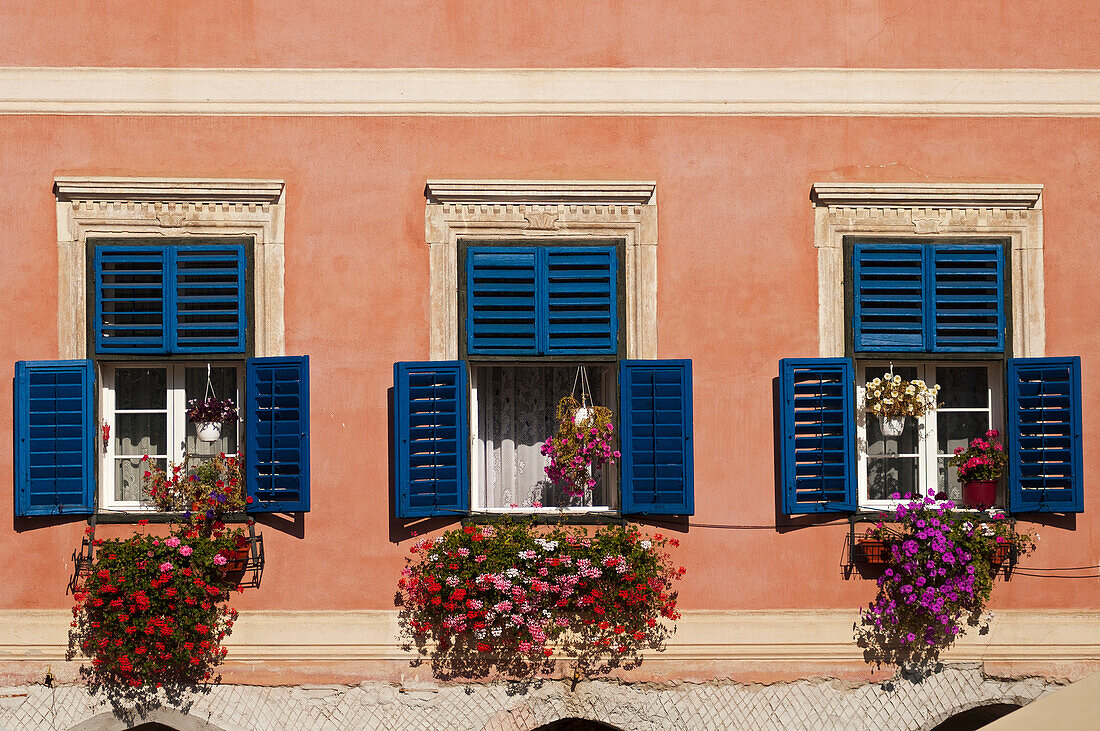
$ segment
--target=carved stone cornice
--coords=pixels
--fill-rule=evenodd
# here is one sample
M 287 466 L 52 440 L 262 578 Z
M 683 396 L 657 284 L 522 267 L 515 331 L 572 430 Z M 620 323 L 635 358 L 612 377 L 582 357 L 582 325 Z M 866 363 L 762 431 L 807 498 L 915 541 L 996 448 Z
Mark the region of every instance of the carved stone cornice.
M 1039 207 L 1043 188 L 1042 184 L 882 183 L 845 183 L 819 182 L 812 185 L 811 198 L 816 206 L 860 208 L 879 207 L 974 209 L 988 208 L 999 209 L 1026 209 Z
M 560 181 L 484 180 L 428 180 L 425 193 L 429 203 L 486 203 L 507 205 L 524 203 L 563 204 L 654 204 L 656 182 L 650 181 Z
M 280 202 L 285 186 L 283 181 L 275 180 L 164 178 L 66 176 L 54 178 L 54 191 L 58 201 L 135 202 L 236 203 L 273 204 Z

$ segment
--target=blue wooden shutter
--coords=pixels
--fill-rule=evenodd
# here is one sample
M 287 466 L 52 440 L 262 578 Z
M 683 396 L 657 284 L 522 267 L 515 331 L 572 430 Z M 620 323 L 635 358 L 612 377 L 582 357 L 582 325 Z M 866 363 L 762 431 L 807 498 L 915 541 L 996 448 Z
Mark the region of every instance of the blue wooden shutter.
M 540 342 L 540 351 L 546 354 L 615 354 L 617 350 L 617 256 L 614 247 L 553 247 L 539 250 L 541 267 L 545 284 L 545 306 L 539 309 L 545 314 L 546 322 Z
M 467 308 L 466 325 L 467 351 L 471 354 L 502 355 L 534 355 L 538 353 L 539 281 L 535 249 L 469 248 L 466 259 L 466 298 Z
M 1007 431 L 1009 506 L 1013 512 L 1082 512 L 1083 506 L 1081 391 L 1081 365 L 1079 357 L 1063 358 L 1021 358 L 1008 360 L 1007 375 L 1008 427 Z
M 170 292 L 166 284 L 170 280 L 168 256 L 164 247 L 125 246 L 101 246 L 95 248 L 94 263 L 95 287 L 95 345 L 97 353 L 168 353 L 170 340 Z
M 932 282 L 929 296 L 932 312 L 933 331 L 932 345 L 929 349 L 935 352 L 999 352 L 1004 350 L 1005 317 L 1004 298 L 1004 249 L 998 245 L 952 245 L 932 247 Z
M 851 360 L 846 358 L 811 358 L 807 359 L 781 359 L 780 364 L 780 382 L 781 388 L 780 423 L 783 512 L 789 514 L 856 510 L 857 492 L 855 451 L 854 372 Z
M 62 360 L 58 361 L 20 361 L 15 364 L 14 395 L 14 431 L 15 515 L 32 516 L 67 514 L 92 514 L 94 504 L 94 439 L 93 400 L 94 372 L 91 360 Z
M 173 296 L 174 314 L 171 321 L 173 327 L 172 352 L 197 353 L 244 352 L 246 345 L 245 271 L 246 265 L 245 248 L 239 245 L 227 246 L 173 246 L 169 253 L 174 260 L 173 275 Z
M 924 284 L 924 268 L 925 246 L 918 244 L 885 244 L 870 243 L 855 245 L 853 254 L 854 290 L 853 324 L 854 328 L 854 350 L 859 351 L 921 351 L 926 349 L 926 329 L 929 323 Z
M 657 514 L 694 515 L 692 430 L 693 426 L 691 360 L 626 360 L 620 362 L 620 438 L 622 458 L 622 513 L 627 514 Z
M 246 509 L 250 512 L 305 512 L 310 510 L 309 380 L 308 356 L 248 358 L 246 369 L 246 453 L 245 462 L 247 495 L 253 499 Z
M 462 361 L 437 361 L 433 362 L 399 362 L 394 364 L 394 450 L 395 506 L 397 517 L 457 516 L 469 510 L 469 473 L 468 386 L 466 364 Z

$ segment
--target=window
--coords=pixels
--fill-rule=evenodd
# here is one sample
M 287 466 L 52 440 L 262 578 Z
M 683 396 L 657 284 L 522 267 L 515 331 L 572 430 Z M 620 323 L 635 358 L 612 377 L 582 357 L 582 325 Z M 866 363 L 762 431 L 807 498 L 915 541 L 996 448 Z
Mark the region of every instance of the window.
M 395 501 L 399 517 L 464 514 L 469 511 L 536 511 L 554 510 L 686 514 L 693 512 L 690 362 L 655 360 L 655 208 L 652 183 L 493 181 L 431 181 L 427 213 L 432 279 L 431 361 L 395 363 Z M 560 494 L 546 481 L 540 447 L 556 428 L 554 412 L 559 398 L 574 391 L 582 365 L 594 400 L 613 409 L 623 455 L 621 464 L 601 471 L 595 488 L 576 499 Z
M 275 181 L 109 178 L 58 178 L 56 184 L 59 242 L 59 361 L 19 362 L 16 369 L 15 410 L 16 513 L 23 516 L 71 513 L 150 511 L 141 483 L 146 453 L 156 465 L 209 458 L 212 454 L 245 452 L 245 481 L 252 512 L 309 510 L 308 357 L 282 355 L 283 183 Z M 211 394 L 235 399 L 241 419 L 212 444 L 199 441 L 185 415 L 187 401 Z
M 887 507 L 889 493 L 906 491 L 956 494 L 952 471 L 943 466 L 956 445 L 990 427 L 1004 428 L 1008 462 L 1003 503 L 1015 512 L 1081 511 L 1080 358 L 1044 358 L 1044 334 L 1041 185 L 824 183 L 813 187 L 818 268 L 820 357 L 781 359 L 779 413 L 783 511 L 791 514 Z M 911 420 L 899 439 L 886 439 L 859 413 L 857 388 L 892 365 L 895 372 L 941 383 L 940 410 L 920 420 Z

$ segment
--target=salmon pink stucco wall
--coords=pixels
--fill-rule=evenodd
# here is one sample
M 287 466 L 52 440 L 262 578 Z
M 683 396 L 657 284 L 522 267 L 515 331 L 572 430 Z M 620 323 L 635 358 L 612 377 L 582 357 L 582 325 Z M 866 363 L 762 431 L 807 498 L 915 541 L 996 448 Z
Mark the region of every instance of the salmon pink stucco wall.
M 767 2 L 632 0 L 562 0 L 541 3 L 522 0 L 392 0 L 307 3 L 286 0 L 181 0 L 165 4 L 132 0 L 44 0 L 40 2 L 5 3 L 0 28 L 0 66 L 281 67 L 659 67 L 1100 68 L 1100 4 L 1075 0 L 986 0 L 966 4 L 944 0 L 774 0 Z
M 5 117 L 0 129 L 0 360 L 10 377 L 15 360 L 57 358 L 57 264 L 53 179 L 57 174 L 274 178 L 286 180 L 286 352 L 310 354 L 312 394 L 312 512 L 305 516 L 300 539 L 274 519 L 263 526 L 268 561 L 262 588 L 237 598 L 240 609 L 388 609 L 410 540 L 389 514 L 389 430 L 387 403 L 394 361 L 428 357 L 428 250 L 424 238 L 424 185 L 428 178 L 655 179 L 659 212 L 658 287 L 658 356 L 694 359 L 696 512 L 675 559 L 688 569 L 680 590 L 683 609 L 855 608 L 872 596 L 872 582 L 843 579 L 841 567 L 847 525 L 843 518 L 777 531 L 772 389 L 779 357 L 817 355 L 817 274 L 809 190 L 814 181 L 1042 182 L 1044 191 L 1047 354 L 1084 357 L 1085 513 L 1036 526 L 1043 537 L 1032 565 L 1071 567 L 1095 562 L 1100 550 L 1100 489 L 1088 470 L 1100 461 L 1100 334 L 1090 314 L 1100 310 L 1100 259 L 1089 253 L 1100 236 L 1100 169 L 1097 120 L 757 118 L 367 118 Z M 67 607 L 64 588 L 83 523 L 5 521 L 0 530 L 0 608 Z M 994 606 L 1025 608 L 1100 607 L 1095 582 L 1046 580 L 1020 576 L 996 587 Z M 0 453 L 0 484 L 11 485 L 11 452 Z M 11 433 L 11 409 L 0 401 L 0 433 Z M 11 490 L 0 490 L 0 514 L 11 515 Z M 100 536 L 123 530 L 101 526 Z

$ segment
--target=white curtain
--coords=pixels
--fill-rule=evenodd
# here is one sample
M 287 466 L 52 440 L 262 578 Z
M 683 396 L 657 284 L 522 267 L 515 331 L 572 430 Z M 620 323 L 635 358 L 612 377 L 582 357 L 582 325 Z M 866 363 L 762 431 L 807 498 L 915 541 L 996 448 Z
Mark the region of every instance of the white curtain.
M 569 496 L 548 482 L 544 469 L 548 459 L 539 452 L 541 447 L 557 430 L 556 409 L 559 399 L 572 392 L 577 372 L 576 366 L 560 367 L 484 366 L 477 368 L 478 420 L 479 450 L 483 505 L 490 508 L 531 507 L 538 503 L 545 507 L 569 507 L 604 505 L 602 480 L 597 477 L 597 487 L 581 496 Z M 599 378 L 589 369 L 594 395 L 599 403 Z

